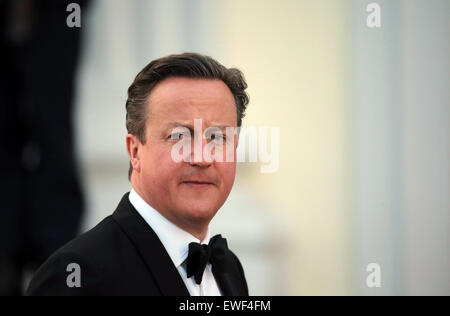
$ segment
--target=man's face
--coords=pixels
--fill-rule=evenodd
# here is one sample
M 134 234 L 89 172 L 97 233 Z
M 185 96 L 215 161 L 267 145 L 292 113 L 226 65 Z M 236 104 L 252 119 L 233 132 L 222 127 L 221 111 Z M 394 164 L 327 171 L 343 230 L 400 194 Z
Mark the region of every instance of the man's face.
M 229 135 L 234 141 L 232 148 L 233 157 L 232 162 L 205 161 L 202 156 L 200 161 L 194 161 L 194 137 L 201 138 L 201 150 L 211 141 L 202 137 L 204 132 L 207 128 L 218 126 L 225 135 L 225 127 L 236 127 L 237 119 L 235 102 L 231 92 L 224 82 L 217 80 L 178 78 L 165 79 L 154 87 L 149 98 L 149 115 L 146 125 L 146 143 L 139 145 L 138 156 L 140 169 L 135 175 L 144 199 L 167 218 L 182 228 L 201 227 L 208 223 L 223 204 L 231 191 L 235 176 L 236 160 L 236 146 L 237 140 L 235 135 Z M 191 131 L 191 149 L 192 153 L 187 161 L 175 162 L 172 157 L 172 148 L 181 139 L 173 139 L 174 134 L 180 131 L 179 126 L 187 128 Z M 194 134 L 194 123 L 195 119 L 201 119 L 201 133 Z

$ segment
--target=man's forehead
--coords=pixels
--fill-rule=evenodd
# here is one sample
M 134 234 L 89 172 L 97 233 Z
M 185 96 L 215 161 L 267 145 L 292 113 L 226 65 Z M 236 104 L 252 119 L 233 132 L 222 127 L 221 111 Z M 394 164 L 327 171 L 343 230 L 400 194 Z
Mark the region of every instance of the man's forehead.
M 231 127 L 237 125 L 237 115 L 235 105 L 224 105 L 214 106 L 214 105 L 202 107 L 191 107 L 180 104 L 161 106 L 163 105 L 156 105 L 156 111 L 154 103 L 150 107 L 149 118 L 156 120 L 159 124 L 171 127 L 181 126 L 194 127 L 194 120 L 200 120 L 203 126 Z M 228 107 L 228 109 L 224 109 L 221 107 Z
M 170 77 L 159 82 L 152 90 L 150 94 L 150 100 L 157 102 L 180 100 L 188 98 L 201 99 L 221 99 L 234 100 L 231 90 L 228 87 L 222 80 L 214 79 L 191 78 L 175 77 Z
M 181 126 L 194 130 L 194 119 L 202 119 L 202 128 L 217 127 L 224 129 L 229 126 L 237 126 L 237 117 L 235 101 L 231 92 L 223 81 L 210 79 L 200 79 L 180 78 L 176 77 L 166 79 L 157 84 L 151 92 L 148 102 L 149 119 L 152 123 L 150 125 L 168 130 Z
M 236 125 L 237 116 L 235 102 L 233 95 L 226 85 L 221 80 L 177 78 L 170 78 L 157 85 L 151 93 L 148 102 L 150 118 L 152 117 L 161 123 L 171 125 L 168 127 L 181 126 L 193 127 L 194 119 L 201 119 L 205 122 L 203 126 L 214 126 L 223 127 Z

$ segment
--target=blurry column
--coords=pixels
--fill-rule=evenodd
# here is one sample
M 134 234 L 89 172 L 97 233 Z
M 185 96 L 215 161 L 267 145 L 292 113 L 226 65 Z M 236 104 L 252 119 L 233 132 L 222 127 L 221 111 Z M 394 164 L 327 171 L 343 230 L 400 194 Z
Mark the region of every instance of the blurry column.
M 450 24 L 449 20 L 450 2 L 446 0 L 420 1 L 415 0 L 404 0 L 403 4 L 404 28 L 404 94 L 404 150 L 405 246 L 405 266 L 407 294 L 416 295 L 450 295 L 450 123 Z
M 381 6 L 381 28 L 368 28 L 366 20 L 370 12 L 366 12 L 367 5 L 375 1 L 365 1 L 355 0 L 352 4 L 350 31 L 352 36 L 353 44 L 349 52 L 349 66 L 351 70 L 350 96 L 352 100 L 351 153 L 353 230 L 354 236 L 352 243 L 355 250 L 352 271 L 355 294 L 366 295 L 388 295 L 402 293 L 402 216 L 403 210 L 402 197 L 402 129 L 401 82 L 402 78 L 401 23 L 401 13 L 398 1 L 376 1 Z M 366 284 L 366 279 L 369 274 L 366 270 L 369 263 L 377 263 L 381 269 L 381 287 L 369 288 Z

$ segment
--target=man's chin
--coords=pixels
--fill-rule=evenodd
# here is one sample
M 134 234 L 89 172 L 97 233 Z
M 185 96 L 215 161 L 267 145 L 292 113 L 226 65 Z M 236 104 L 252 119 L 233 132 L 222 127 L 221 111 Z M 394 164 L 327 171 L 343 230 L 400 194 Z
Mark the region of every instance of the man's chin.
M 218 209 L 212 205 L 208 203 L 203 203 L 196 201 L 198 203 L 186 203 L 186 205 L 182 206 L 182 212 L 186 218 L 194 222 L 209 222 L 214 216 L 217 212 Z

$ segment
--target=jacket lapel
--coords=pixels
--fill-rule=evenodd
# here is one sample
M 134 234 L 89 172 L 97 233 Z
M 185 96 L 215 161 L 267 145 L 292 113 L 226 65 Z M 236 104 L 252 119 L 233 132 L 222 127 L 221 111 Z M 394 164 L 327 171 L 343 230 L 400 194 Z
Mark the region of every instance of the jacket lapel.
M 216 272 L 213 268 L 213 274 L 222 292 L 223 296 L 247 296 L 248 294 L 245 289 L 243 285 L 244 280 L 241 279 L 237 266 L 234 266 L 229 272 L 223 273 Z
M 129 193 L 126 193 L 123 197 L 113 215 L 114 220 L 122 227 L 124 232 L 130 239 L 140 254 L 143 260 L 149 269 L 157 284 L 161 291 L 162 295 L 169 296 L 188 296 L 190 295 L 180 275 L 164 247 L 155 233 L 129 202 Z

